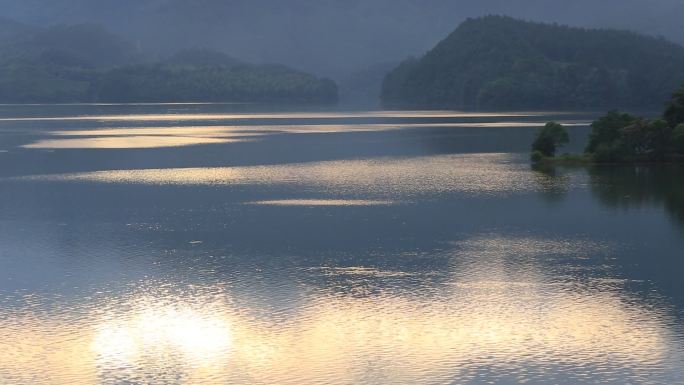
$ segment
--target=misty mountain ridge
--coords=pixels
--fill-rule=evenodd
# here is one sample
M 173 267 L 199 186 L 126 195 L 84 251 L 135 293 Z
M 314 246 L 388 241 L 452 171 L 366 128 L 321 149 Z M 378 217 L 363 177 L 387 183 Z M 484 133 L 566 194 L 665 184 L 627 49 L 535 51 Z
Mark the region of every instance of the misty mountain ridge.
M 280 65 L 253 65 L 233 58 L 224 53 L 204 48 L 186 48 L 164 58 L 153 57 L 142 52 L 136 45 L 96 24 L 58 25 L 46 28 L 32 28 L 4 19 L 0 24 L 5 40 L 0 46 L 0 102 L 9 103 L 104 102 L 226 102 L 321 103 L 333 103 L 337 101 L 337 87 L 334 82 Z
M 164 60 L 165 63 L 176 65 L 203 66 L 216 66 L 233 67 L 246 64 L 245 63 L 222 52 L 217 51 L 202 47 L 195 47 L 191 48 L 186 48 L 181 50 Z
M 183 48 L 171 54 L 161 57 L 145 53 L 131 41 L 111 32 L 99 24 L 89 23 L 68 25 L 60 24 L 45 28 L 33 27 L 8 19 L 0 19 L 0 52 L 3 60 L 19 58 L 23 60 L 95 68 L 109 68 L 124 65 L 147 63 L 158 61 L 174 65 L 211 66 L 226 66 L 230 67 L 245 63 L 222 52 L 202 47 Z
M 55 65 L 60 63 L 90 67 L 112 67 L 127 64 L 141 60 L 141 54 L 132 43 L 108 31 L 100 25 L 94 24 L 79 24 L 75 25 L 58 25 L 43 29 L 36 29 L 25 35 L 6 48 L 5 55 L 10 56 L 18 56 L 47 61 L 55 61 Z
M 603 29 L 587 29 L 524 21 L 508 17 L 489 16 L 466 21 L 425 55 L 418 59 L 409 59 L 388 74 L 383 84 L 382 99 L 385 104 L 404 107 L 512 109 L 541 108 L 587 108 L 658 107 L 668 99 L 672 91 L 684 83 L 684 47 L 669 41 L 626 31 Z
M 652 35 L 662 35 L 673 41 L 684 43 L 684 25 L 681 21 L 684 5 L 681 0 L 550 0 L 546 1 L 532 0 L 504 1 L 496 0 L 173 0 L 0 0 L 3 16 L 33 25 L 98 23 L 130 40 L 151 56 L 167 56 L 185 47 L 200 46 L 223 52 L 252 63 L 280 63 L 322 76 L 342 79 L 355 72 L 365 72 L 380 63 L 398 62 L 410 55 L 421 55 L 467 18 L 491 14 L 499 14 L 530 20 L 588 27 L 604 27 L 633 30 Z
M 542 47 L 511 41 L 511 36 L 529 40 L 548 33 L 543 24 L 531 23 L 526 35 L 493 33 L 482 43 L 500 54 L 480 59 L 475 69 L 461 68 L 448 51 L 456 50 L 477 55 L 477 44 L 471 44 L 476 50 L 463 50 L 459 45 L 468 45 L 469 36 L 454 33 L 419 61 L 407 61 L 386 79 L 382 97 L 387 104 L 398 105 L 495 108 L 500 107 L 601 107 L 606 99 L 618 105 L 645 105 L 661 99 L 677 85 L 669 84 L 680 79 L 681 47 L 662 38 L 653 38 L 622 31 L 592 31 L 561 26 L 560 41 L 547 40 Z M 168 36 L 164 39 L 178 45 L 175 50 L 163 53 L 147 50 L 139 39 L 121 36 L 94 22 L 77 24 L 59 24 L 48 27 L 39 27 L 7 19 L 0 19 L 0 85 L 4 87 L 0 99 L 7 101 L 100 101 L 99 89 L 124 91 L 122 87 L 103 87 L 104 71 L 110 71 L 120 77 L 127 74 L 136 79 L 143 74 L 165 74 L 157 79 L 192 88 L 182 76 L 215 84 L 229 84 L 238 72 L 254 81 L 256 74 L 278 75 L 280 80 L 297 84 L 300 90 L 288 95 L 294 100 L 306 102 L 320 97 L 328 102 L 337 98 L 330 81 L 279 65 L 250 64 L 242 55 L 199 44 L 183 46 Z M 330 11 L 326 0 L 315 7 L 303 0 L 277 5 L 269 0 L 261 0 L 251 3 L 203 0 L 201 4 L 170 0 L 143 0 L 129 5 L 144 12 L 151 12 L 158 18 L 178 18 L 181 12 L 186 16 L 185 22 L 202 21 L 205 28 L 215 28 L 214 22 L 232 9 L 231 18 L 256 16 L 266 8 L 304 17 Z M 334 77 L 341 80 L 340 92 L 347 100 L 357 104 L 372 104 L 377 98 L 385 75 L 401 61 L 390 56 Z M 201 88 L 196 88 L 189 94 L 175 92 L 158 84 L 148 84 L 156 93 L 132 92 L 147 101 L 177 97 L 189 101 L 202 100 Z M 431 60 L 435 66 L 417 78 L 417 86 L 408 86 L 401 90 L 396 80 Z M 205 93 L 211 101 L 220 101 L 229 96 L 242 100 L 257 100 L 263 97 L 244 89 L 235 94 L 224 94 L 215 88 Z M 332 7 L 352 14 L 360 9 L 373 10 L 379 3 L 341 2 Z M 238 30 L 226 35 L 219 29 L 211 35 L 218 40 L 255 42 L 252 35 L 242 36 Z M 81 0 L 56 2 L 43 13 L 58 9 L 66 12 Z M 343 52 L 351 47 L 326 41 L 324 36 L 318 37 L 318 44 Z M 508 17 L 486 17 L 469 20 L 465 25 L 484 20 L 507 20 L 512 26 L 524 23 Z M 590 47 L 599 54 L 562 45 L 572 40 L 586 40 L 579 47 Z M 466 86 L 442 81 L 444 73 L 450 73 L 451 80 L 459 76 L 470 83 Z M 290 35 L 286 29 L 281 35 L 283 48 L 300 35 Z M 578 53 L 580 59 L 554 56 L 552 50 Z M 77 15 L 95 11 L 91 5 L 66 18 L 79 20 Z M 480 29 L 495 31 L 501 26 L 491 22 Z M 414 0 L 401 0 L 397 6 L 415 6 Z M 207 8 L 218 10 L 211 18 L 206 15 Z M 590 36 L 567 38 L 579 31 Z M 548 81 L 563 85 L 549 90 Z M 110 100 L 127 101 L 121 93 Z M 41 0 L 27 0 L 27 4 L 41 4 Z M 331 60 L 335 59 L 322 55 L 315 60 Z M 121 12 L 113 1 L 107 5 Z M 303 50 L 300 59 L 311 58 Z M 162 95 L 163 89 L 171 93 L 167 98 Z M 23 91 L 42 89 L 47 93 Z M 209 73 L 222 79 L 206 78 Z M 403 35 L 395 37 L 400 46 Z M 317 68 L 316 63 L 309 63 L 308 68 Z M 431 83 L 441 83 L 429 91 Z M 131 88 L 133 84 L 117 77 Z M 326 23 L 324 18 L 311 23 Z M 350 45 L 356 36 L 349 34 Z M 504 71 L 515 70 L 515 76 Z M 436 63 L 449 63 L 443 68 Z M 37 86 L 42 80 L 46 87 Z M 594 63 L 587 59 L 596 56 Z M 505 69 L 500 63 L 509 63 Z

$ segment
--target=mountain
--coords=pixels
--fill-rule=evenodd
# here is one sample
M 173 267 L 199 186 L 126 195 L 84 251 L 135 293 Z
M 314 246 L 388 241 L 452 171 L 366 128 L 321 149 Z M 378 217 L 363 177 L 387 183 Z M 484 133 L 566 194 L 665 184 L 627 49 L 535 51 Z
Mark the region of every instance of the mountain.
M 91 85 L 102 71 L 123 65 L 127 65 L 140 61 L 140 56 L 133 44 L 95 24 L 60 25 L 44 28 L 30 26 L 7 19 L 0 21 L 3 39 L 0 48 L 0 103 L 66 102 L 90 101 L 90 93 Z
M 28 59 L 63 62 L 88 67 L 111 67 L 130 63 L 138 60 L 140 55 L 133 44 L 117 35 L 110 32 L 98 24 L 78 24 L 76 25 L 58 25 L 46 28 L 35 29 L 30 33 L 18 37 L 14 43 L 5 52 L 5 56 L 18 56 Z
M 588 29 L 529 22 L 498 15 L 466 20 L 452 33 L 421 58 L 409 58 L 387 75 L 383 83 L 382 100 L 384 104 L 404 107 L 535 108 L 577 108 L 652 107 L 657 103 L 659 108 L 668 98 L 671 92 L 684 82 L 684 47 L 660 38 L 650 37 L 626 31 Z
M 341 83 L 347 83 L 383 63 L 397 63 L 410 55 L 422 55 L 461 22 L 468 18 L 491 14 L 502 14 L 524 19 L 589 27 L 605 27 L 632 30 L 651 35 L 660 35 L 684 45 L 684 26 L 680 15 L 684 14 L 684 0 L 517 0 L 513 1 L 493 0 L 0 0 L 1 15 L 27 24 L 45 27 L 55 24 L 97 23 L 133 42 L 147 57 L 166 57 L 181 49 L 197 46 L 228 53 L 232 56 L 251 63 L 279 63 L 320 76 L 330 77 Z M 373 87 L 360 87 L 350 83 L 351 92 L 342 92 L 347 102 L 356 103 L 361 99 L 372 99 L 374 105 L 379 99 L 380 83 L 372 79 Z
M 270 65 L 271 66 L 245 64 L 236 66 L 170 65 L 163 63 L 156 63 L 144 65 L 120 67 L 102 74 L 92 84 L 92 101 L 119 103 L 134 102 L 252 102 L 290 104 L 333 104 L 337 102 L 337 85 L 331 80 L 317 78 L 309 74 L 282 66 Z
M 378 63 L 399 61 L 410 55 L 422 54 L 438 40 L 453 30 L 454 26 L 467 18 L 490 14 L 503 14 L 526 19 L 592 27 L 627 28 L 653 35 L 662 35 L 684 44 L 684 26 L 680 15 L 684 14 L 684 2 L 680 0 L 525 0 L 506 1 L 500 0 L 0 0 L 3 16 L 34 25 L 98 23 L 134 42 L 153 55 L 168 55 L 182 48 L 201 46 L 225 52 L 247 61 L 257 63 L 281 63 L 313 73 L 339 79 Z
M 273 65 L 255 65 L 236 60 L 222 52 L 202 48 L 184 49 L 162 59 L 153 59 L 139 51 L 136 45 L 96 24 L 58 25 L 46 28 L 31 28 L 15 22 L 0 20 L 0 58 L 0 103 L 121 102 L 257 102 L 330 104 L 337 102 L 337 87 L 334 82 L 283 66 Z
M 244 63 L 236 59 L 231 57 L 224 53 L 206 48 L 200 48 L 196 47 L 183 49 L 170 56 L 165 62 L 169 64 L 191 66 L 219 66 L 234 67 Z

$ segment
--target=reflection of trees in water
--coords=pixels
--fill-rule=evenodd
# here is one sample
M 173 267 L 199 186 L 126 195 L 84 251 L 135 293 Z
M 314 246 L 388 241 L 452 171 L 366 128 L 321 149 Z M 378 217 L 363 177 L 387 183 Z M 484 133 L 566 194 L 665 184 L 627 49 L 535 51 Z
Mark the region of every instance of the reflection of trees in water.
M 588 168 L 591 184 L 591 189 L 601 202 L 610 207 L 623 208 L 640 207 L 644 205 L 663 205 L 669 213 L 679 222 L 684 225 L 684 168 L 680 165 L 637 165 L 635 166 L 622 166 L 592 167 Z
M 588 166 L 584 165 L 535 167 L 533 170 L 538 181 L 538 188 L 543 197 L 552 203 L 559 203 L 565 198 L 567 192 L 578 182 L 575 178 L 579 177 L 582 184 L 588 184 L 591 195 L 600 205 L 617 210 L 638 210 L 642 208 L 663 208 L 672 219 L 676 229 L 684 231 L 684 165 L 672 164 L 652 164 L 650 165 L 618 165 Z M 623 249 L 618 254 L 621 275 L 631 280 L 628 289 L 640 293 L 647 287 L 640 284 L 657 286 L 659 293 L 668 296 L 675 306 L 680 317 L 684 317 L 684 299 L 681 294 L 684 290 L 684 282 L 681 277 L 684 266 L 679 245 L 662 233 L 645 236 L 637 242 L 632 242 L 630 238 L 643 223 L 636 219 L 623 224 L 612 222 L 617 227 L 610 230 L 609 237 L 615 237 L 618 242 L 630 245 L 629 250 Z M 588 219 L 595 218 L 599 219 L 602 214 L 589 215 Z M 586 226 L 592 226 L 592 222 L 587 222 Z
M 570 188 L 571 182 L 571 177 L 557 167 L 551 165 L 539 164 L 533 164 L 532 168 L 534 177 L 540 189 L 540 191 L 544 199 L 551 203 L 562 201 L 565 197 Z
M 672 164 L 655 164 L 651 165 L 637 165 L 575 166 L 533 165 L 533 171 L 541 193 L 548 202 L 557 202 L 563 199 L 573 184 L 572 171 L 583 168 L 588 173 L 591 191 L 600 202 L 608 207 L 628 209 L 641 207 L 645 205 L 661 205 L 680 223 L 684 226 L 684 166 Z
M 678 229 L 684 230 L 684 166 L 672 164 L 654 165 L 609 166 L 597 167 L 589 167 L 590 187 L 595 198 L 605 206 L 617 209 L 638 209 L 644 207 L 663 207 Z M 679 318 L 684 316 L 684 300 L 681 294 L 684 290 L 684 282 L 681 278 L 681 273 L 684 266 L 679 248 L 675 244 L 668 242 L 658 246 L 645 238 L 643 247 L 632 253 L 624 253 L 620 257 L 624 262 L 622 268 L 626 276 L 657 284 L 660 292 L 668 296 L 678 309 Z M 638 227 L 640 223 L 633 223 L 629 225 Z

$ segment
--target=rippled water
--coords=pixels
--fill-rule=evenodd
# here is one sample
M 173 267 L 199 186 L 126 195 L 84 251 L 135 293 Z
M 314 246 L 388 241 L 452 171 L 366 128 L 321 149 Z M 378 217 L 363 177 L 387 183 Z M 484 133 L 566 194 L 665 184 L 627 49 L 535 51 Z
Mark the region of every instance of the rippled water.
M 213 105 L 103 105 L 95 106 L 0 106 L 0 384 L 518 384 L 684 384 L 684 181 L 684 168 L 674 166 L 532 169 L 525 151 L 536 129 L 550 118 L 569 124 L 574 150 L 581 150 L 592 114 L 412 112 L 327 112 L 249 111 L 249 106 Z

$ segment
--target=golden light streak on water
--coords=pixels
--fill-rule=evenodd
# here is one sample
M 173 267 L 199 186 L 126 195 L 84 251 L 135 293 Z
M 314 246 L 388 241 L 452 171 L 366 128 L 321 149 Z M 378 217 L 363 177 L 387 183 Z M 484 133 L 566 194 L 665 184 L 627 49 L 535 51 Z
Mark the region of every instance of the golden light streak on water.
M 187 146 L 191 145 L 239 142 L 241 138 L 257 137 L 269 134 L 285 133 L 292 134 L 311 134 L 357 132 L 376 132 L 416 128 L 487 128 L 510 127 L 542 127 L 547 122 L 471 122 L 449 123 L 408 123 L 386 124 L 347 124 L 281 125 L 277 124 L 246 126 L 191 126 L 128 128 L 105 128 L 82 130 L 62 130 L 43 132 L 51 139 L 43 139 L 21 146 L 30 149 L 67 149 L 86 148 L 99 149 L 153 148 Z M 584 121 L 563 121 L 563 124 L 569 127 L 589 125 Z M 74 136 L 83 137 L 76 139 L 69 138 Z
M 365 200 L 333 199 L 290 199 L 288 200 L 273 200 L 249 202 L 245 204 L 267 206 L 385 206 L 395 204 L 391 201 Z
M 162 136 L 171 135 L 189 136 L 200 135 L 218 135 L 245 136 L 258 135 L 271 132 L 296 133 L 330 133 L 369 131 L 379 131 L 408 128 L 451 127 L 465 128 L 512 127 L 543 127 L 547 122 L 490 122 L 468 123 L 460 122 L 458 123 L 407 123 L 385 124 L 321 124 L 309 125 L 305 124 L 293 125 L 270 124 L 266 125 L 242 126 L 238 125 L 232 126 L 202 126 L 123 128 L 106 128 L 82 130 L 49 131 L 45 134 L 57 136 L 119 136 L 158 135 Z M 572 121 L 562 123 L 567 126 L 576 126 L 587 125 L 589 122 L 579 121 Z
M 515 162 L 512 154 L 461 154 L 403 158 L 382 158 L 261 166 L 206 168 L 189 168 L 103 171 L 68 174 L 42 175 L 14 178 L 25 181 L 77 181 L 84 182 L 171 185 L 238 185 L 245 184 L 266 185 L 298 185 L 315 186 L 323 191 L 338 194 L 342 192 L 348 196 L 362 196 L 361 200 L 387 200 L 378 198 L 394 197 L 397 193 L 403 198 L 424 194 L 447 192 L 467 192 L 479 194 L 509 194 L 524 191 L 533 191 L 539 189 L 539 182 L 526 164 Z
M 511 279 L 511 274 L 502 270 L 483 269 L 461 272 L 477 285 L 459 289 L 438 298 L 385 295 L 364 296 L 335 294 L 323 290 L 304 307 L 284 321 L 259 320 L 225 302 L 216 301 L 214 296 L 131 297 L 127 300 L 118 299 L 114 307 L 97 303 L 85 304 L 91 310 L 82 318 L 60 323 L 50 316 L 38 317 L 30 313 L 6 318 L 0 324 L 0 334 L 4 347 L 0 353 L 0 377 L 10 382 L 60 385 L 110 383 L 120 380 L 186 384 L 203 383 L 267 383 L 290 384 L 333 382 L 364 382 L 364 374 L 371 373 L 389 383 L 406 384 L 419 383 L 427 378 L 436 383 L 446 382 L 456 374 L 466 381 L 484 366 L 494 376 L 511 371 L 524 380 L 534 376 L 533 371 L 559 366 L 593 374 L 599 384 L 617 370 L 635 378 L 646 378 L 659 369 L 666 358 L 681 357 L 681 350 L 673 345 L 668 324 L 661 314 L 617 293 L 572 285 L 547 285 L 542 271 L 525 271 L 521 279 Z M 523 366 L 532 368 L 532 373 L 514 371 Z
M 360 111 L 358 112 L 296 112 L 274 113 L 220 113 L 174 114 L 136 114 L 114 115 L 90 115 L 55 117 L 18 117 L 0 118 L 0 121 L 122 121 L 139 121 L 143 122 L 158 121 L 188 121 L 217 120 L 235 119 L 242 120 L 265 119 L 325 119 L 348 118 L 476 118 L 532 117 L 553 114 L 549 112 L 522 112 L 500 113 L 476 113 L 452 111 Z
M 98 137 L 71 139 L 50 139 L 42 140 L 22 146 L 23 148 L 34 149 L 113 149 L 152 148 L 175 147 L 206 144 L 233 143 L 243 141 L 239 139 L 200 137 L 168 136 L 115 136 L 113 137 Z
M 138 309 L 125 317 L 106 320 L 96 326 L 96 331 L 91 347 L 100 365 L 109 365 L 113 361 L 131 363 L 148 355 L 162 357 L 170 352 L 179 352 L 189 361 L 205 365 L 215 363 L 229 353 L 232 339 L 229 322 L 209 313 L 187 308 L 181 304 L 163 307 L 151 304 Z

